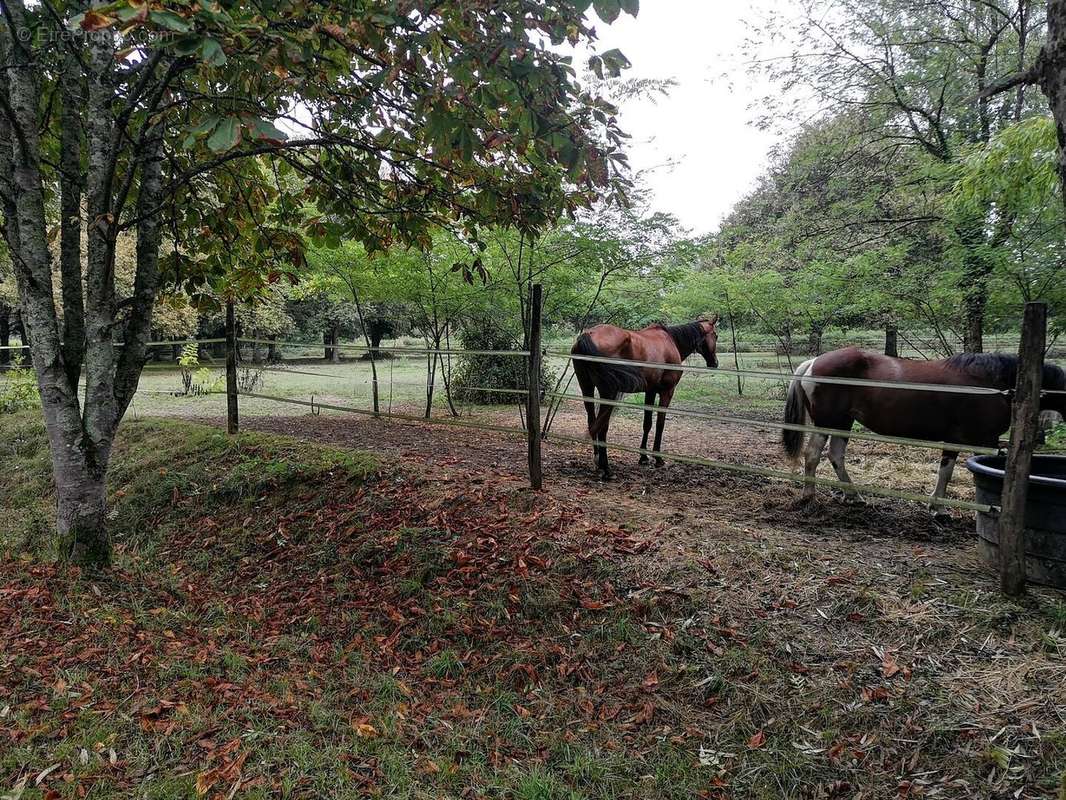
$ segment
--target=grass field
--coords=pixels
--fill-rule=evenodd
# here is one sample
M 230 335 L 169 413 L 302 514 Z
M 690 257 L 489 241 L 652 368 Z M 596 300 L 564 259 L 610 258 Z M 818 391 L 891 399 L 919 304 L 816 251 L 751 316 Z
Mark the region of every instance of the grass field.
M 321 401 L 367 409 L 371 408 L 372 380 L 370 365 L 354 352 L 345 353 L 338 364 L 323 360 L 321 346 L 303 348 L 286 348 L 281 351 L 281 362 L 270 366 L 263 373 L 259 393 L 307 401 L 313 397 Z M 786 385 L 780 381 L 741 377 L 742 394 L 738 394 L 737 377 L 729 374 L 713 375 L 692 373 L 681 383 L 674 401 L 678 406 L 729 408 L 735 410 L 751 409 L 766 414 L 779 412 Z M 147 365 L 142 377 L 133 413 L 195 416 L 222 413 L 225 399 L 210 395 L 181 396 L 182 386 L 179 370 L 173 363 Z M 427 367 L 425 358 L 404 356 L 387 359 L 378 364 L 380 400 L 384 408 L 407 413 L 422 413 L 425 407 Z M 740 353 L 736 359 L 741 368 L 788 372 L 789 360 L 770 353 Z M 195 381 L 207 389 L 222 390 L 222 364 L 205 361 Z M 566 359 L 552 356 L 546 361 L 553 376 L 564 375 L 562 389 L 578 395 L 578 387 L 565 370 Z M 434 396 L 434 413 L 450 414 L 441 375 L 438 371 Z M 460 413 L 476 413 L 483 410 L 474 402 L 458 403 Z M 733 353 L 719 353 L 722 367 L 734 367 Z M 550 350 L 565 351 L 569 346 L 562 341 L 551 343 Z M 306 409 L 294 406 L 291 413 L 306 413 Z M 273 404 L 278 413 L 286 413 L 283 407 Z M 696 356 L 691 363 L 703 363 Z

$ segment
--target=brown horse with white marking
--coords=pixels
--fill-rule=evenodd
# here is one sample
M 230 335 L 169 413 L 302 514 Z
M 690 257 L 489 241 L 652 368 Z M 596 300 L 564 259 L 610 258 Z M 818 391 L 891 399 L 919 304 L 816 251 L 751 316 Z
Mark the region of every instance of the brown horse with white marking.
M 814 426 L 849 431 L 856 420 L 876 434 L 994 448 L 1010 424 L 1010 398 L 1004 394 L 985 394 L 825 383 L 802 380 L 811 377 L 839 377 L 881 381 L 979 387 L 1006 390 L 1015 388 L 1018 358 L 1002 354 L 962 354 L 936 361 L 901 359 L 849 347 L 823 354 L 798 366 L 788 391 L 784 422 L 801 425 L 808 417 Z M 845 466 L 846 437 L 812 433 L 804 454 L 805 476 L 813 479 L 826 442 L 830 439 L 829 458 L 841 483 L 852 483 Z M 944 495 L 959 452 L 944 449 L 931 507 Z M 1055 365 L 1044 365 L 1043 389 L 1060 390 L 1066 388 L 1066 372 Z M 783 447 L 793 460 L 800 455 L 804 437 L 803 431 L 783 430 Z M 1040 408 L 1066 414 L 1066 395 L 1044 395 Z M 803 499 L 814 498 L 816 487 L 814 483 L 805 484 Z M 855 497 L 854 489 L 846 493 Z
M 679 365 L 694 352 L 701 354 L 709 368 L 718 367 L 716 352 L 718 315 L 708 319 L 675 326 L 653 325 L 638 331 L 632 331 L 609 325 L 598 325 L 581 333 L 571 350 L 572 355 L 599 357 Z M 660 409 L 667 409 L 684 371 L 644 366 L 612 364 L 574 359 L 573 366 L 583 397 L 593 398 L 597 390 L 601 400 L 615 401 L 624 393 L 645 392 L 645 405 L 653 406 L 658 395 Z M 605 444 L 614 405 L 600 403 L 599 410 L 590 398 L 584 402 L 587 413 L 589 434 L 593 441 L 593 457 L 604 480 L 611 476 Z M 666 413 L 659 411 L 654 443 L 655 463 L 660 466 L 664 460 L 659 456 Z M 646 451 L 653 412 L 645 409 L 641 449 Z M 649 462 L 645 452 L 640 458 L 641 465 Z

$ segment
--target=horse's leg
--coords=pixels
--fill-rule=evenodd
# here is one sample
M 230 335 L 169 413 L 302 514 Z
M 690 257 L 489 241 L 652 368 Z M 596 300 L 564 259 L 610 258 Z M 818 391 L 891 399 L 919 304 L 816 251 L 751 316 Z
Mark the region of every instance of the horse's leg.
M 587 399 L 583 401 L 587 416 L 587 426 L 590 438 L 593 438 L 593 453 L 594 465 L 597 461 L 599 451 L 595 443 L 595 438 L 592 433 L 597 414 L 596 403 L 592 400 Z M 575 363 L 575 373 L 578 381 L 582 396 L 586 398 L 594 398 L 595 394 L 595 384 L 584 372 L 579 370 Z
M 814 500 L 817 488 L 813 480 L 827 440 L 827 435 L 818 433 L 811 433 L 804 455 L 804 472 L 806 480 L 801 499 L 805 501 Z
M 642 450 L 647 450 L 649 434 L 652 426 L 652 419 L 653 413 L 650 409 L 646 409 L 644 413 L 643 430 L 643 435 L 640 448 Z M 655 404 L 656 391 L 650 390 L 645 393 L 645 405 L 651 406 Z M 639 461 L 640 465 L 645 465 L 649 463 L 649 458 L 647 453 L 641 453 Z
M 597 461 L 599 470 L 605 480 L 610 479 L 611 475 L 606 444 L 611 415 L 615 406 L 601 402 L 598 414 L 592 427 L 593 438 L 598 448 Z M 604 392 L 601 389 L 600 400 L 614 401 L 618 395 L 611 392 Z
M 830 440 L 829 453 L 829 458 L 839 481 L 846 484 L 852 484 L 853 482 L 846 469 L 845 456 L 847 446 L 849 441 L 847 437 L 837 436 L 832 436 Z M 862 500 L 856 489 L 849 486 L 844 489 L 845 497 L 852 501 Z
M 947 509 L 939 505 L 934 501 L 945 496 L 947 487 L 952 476 L 958 455 L 956 451 L 945 450 L 942 454 L 936 486 L 931 498 L 930 509 L 936 517 L 945 517 L 949 516 Z
M 658 454 L 661 450 L 662 437 L 666 418 L 666 412 L 661 410 L 657 414 L 656 431 L 654 443 L 655 461 L 657 467 L 661 467 L 665 461 Z M 660 396 L 659 405 L 660 409 L 664 409 L 668 408 L 672 400 L 672 396 L 674 392 L 674 387 L 660 391 Z

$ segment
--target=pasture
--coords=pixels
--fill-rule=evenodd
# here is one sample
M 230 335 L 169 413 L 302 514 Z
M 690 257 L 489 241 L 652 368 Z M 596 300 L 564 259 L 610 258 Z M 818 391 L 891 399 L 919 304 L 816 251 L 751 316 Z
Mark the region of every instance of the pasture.
M 516 428 L 512 434 L 391 420 L 241 397 L 242 435 L 224 437 L 225 394 L 177 398 L 178 370 L 149 368 L 120 439 L 109 492 L 117 553 L 114 574 L 96 580 L 19 554 L 47 550 L 54 512 L 42 427 L 32 412 L 7 417 L 0 443 L 10 477 L 0 485 L 5 560 L 0 612 L 13 621 L 0 642 L 5 675 L 0 731 L 12 744 L 0 764 L 1 779 L 65 796 L 223 796 L 495 797 L 540 800 L 591 798 L 985 796 L 1053 797 L 1066 779 L 1066 606 L 1060 594 L 1035 590 L 1024 603 L 1003 600 L 974 548 L 972 513 L 958 511 L 939 525 L 917 504 L 879 498 L 860 508 L 828 496 L 800 511 L 797 486 L 675 462 L 659 469 L 637 467 L 635 454 L 617 453 L 615 482 L 595 480 L 588 446 L 545 441 L 546 492 L 530 494 L 517 409 L 467 405 L 461 418 Z M 331 363 L 304 354 L 263 374 L 262 393 L 368 407 L 370 367 L 362 360 Z M 778 432 L 676 417 L 667 426 L 666 449 L 733 462 L 785 467 Z M 856 479 L 927 493 L 939 453 L 856 440 L 848 458 Z M 690 375 L 682 382 L 684 406 L 742 408 L 745 416 L 773 419 L 781 412 L 780 385 L 749 382 L 738 399 L 734 375 Z M 420 413 L 424 397 L 424 361 L 394 358 L 382 366 L 382 405 L 391 373 L 393 411 Z M 562 406 L 558 432 L 580 437 L 585 413 L 576 402 Z M 619 413 L 612 438 L 635 445 L 641 414 Z M 776 355 L 741 354 L 744 366 L 771 369 Z M 957 477 L 950 496 L 972 497 L 966 474 Z M 102 670 L 80 668 L 89 652 L 104 660 Z

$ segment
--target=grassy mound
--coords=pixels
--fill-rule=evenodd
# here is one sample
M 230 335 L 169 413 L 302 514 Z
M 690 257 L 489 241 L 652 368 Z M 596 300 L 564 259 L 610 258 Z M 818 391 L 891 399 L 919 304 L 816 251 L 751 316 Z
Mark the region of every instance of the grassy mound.
M 198 498 L 205 512 L 236 503 L 248 509 L 269 493 L 290 491 L 298 487 L 325 487 L 338 483 L 359 483 L 378 469 L 378 461 L 368 454 L 254 433 L 230 437 L 217 428 L 178 421 L 147 420 L 125 422 L 116 443 L 109 479 L 111 517 L 110 530 L 120 550 L 152 548 L 163 538 L 170 527 L 183 525 L 183 515 L 175 515 L 183 499 Z M 5 465 L 5 478 L 0 481 L 0 552 L 21 552 L 47 556 L 54 520 L 55 494 L 44 427 L 38 410 L 2 416 L 0 428 L 0 459 Z
M 0 563 L 0 685 L 0 790 L 34 796 L 249 797 L 450 797 L 549 798 L 692 797 L 715 778 L 700 768 L 675 703 L 703 707 L 705 688 L 692 689 L 685 670 L 668 677 L 665 662 L 684 652 L 658 634 L 670 598 L 621 599 L 613 556 L 634 546 L 623 531 L 574 532 L 572 511 L 531 505 L 529 494 L 513 483 L 444 486 L 381 470 L 370 456 L 256 434 L 230 439 L 216 429 L 187 423 L 144 421 L 126 425 L 114 458 L 112 489 L 116 568 L 107 577 L 94 580 L 26 552 L 51 526 L 47 450 L 40 425 L 28 415 L 3 428 L 0 449 L 17 476 L 0 487 L 3 518 L 32 511 L 3 537 L 8 554 Z M 656 692 L 674 684 L 681 695 L 664 704 Z

